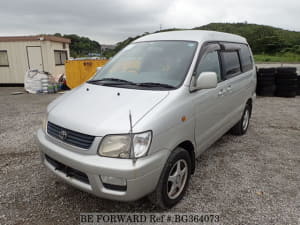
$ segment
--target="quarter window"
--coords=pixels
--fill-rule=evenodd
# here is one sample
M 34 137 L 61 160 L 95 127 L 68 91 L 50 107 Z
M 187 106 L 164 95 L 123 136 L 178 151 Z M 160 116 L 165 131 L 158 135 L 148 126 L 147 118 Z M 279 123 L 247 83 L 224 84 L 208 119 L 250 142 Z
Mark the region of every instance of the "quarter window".
M 7 51 L 5 50 L 0 50 L 0 67 L 8 67 L 9 65 Z
M 238 52 L 236 51 L 230 51 L 226 52 L 221 52 L 222 60 L 223 71 L 226 78 L 230 78 L 235 76 L 239 74 L 241 72 L 241 68 L 239 59 Z
M 249 48 L 247 45 L 242 44 L 241 46 L 240 53 L 241 62 L 242 66 L 243 72 L 250 70 L 253 68 L 253 62 Z
M 203 56 L 198 66 L 197 70 L 197 74 L 198 76 L 203 72 L 214 72 L 217 74 L 219 83 L 221 80 L 221 75 L 219 59 L 218 53 L 217 51 L 213 51 L 208 53 Z
M 64 65 L 65 60 L 67 60 L 67 51 L 57 50 L 55 50 L 54 53 L 55 61 L 55 65 Z

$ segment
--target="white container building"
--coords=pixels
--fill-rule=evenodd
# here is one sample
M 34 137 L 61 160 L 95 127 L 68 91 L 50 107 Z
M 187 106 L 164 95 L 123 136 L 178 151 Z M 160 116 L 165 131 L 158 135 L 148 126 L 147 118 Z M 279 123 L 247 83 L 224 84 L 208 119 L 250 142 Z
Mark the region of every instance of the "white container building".
M 24 83 L 24 77 L 26 72 L 30 69 L 35 69 L 48 72 L 54 75 L 65 73 L 64 61 L 68 59 L 70 52 L 69 48 L 70 40 L 65 38 L 47 35 L 39 35 L 37 36 L 24 36 L 4 37 L 0 37 L 0 84 L 20 84 Z

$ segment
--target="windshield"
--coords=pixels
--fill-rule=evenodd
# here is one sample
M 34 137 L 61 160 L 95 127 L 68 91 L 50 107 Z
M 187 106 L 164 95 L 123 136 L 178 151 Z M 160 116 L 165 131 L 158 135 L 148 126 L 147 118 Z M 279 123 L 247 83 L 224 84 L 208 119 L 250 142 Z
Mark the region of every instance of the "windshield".
M 101 70 L 97 72 L 93 78 L 88 82 L 94 83 L 97 81 L 114 86 L 115 84 L 128 87 L 131 86 L 131 88 L 140 87 L 154 88 L 159 86 L 165 88 L 176 88 L 180 86 L 185 78 L 187 72 L 191 63 L 197 46 L 197 42 L 187 41 L 154 41 L 150 42 L 143 42 L 131 44 L 126 47 L 118 54 Z

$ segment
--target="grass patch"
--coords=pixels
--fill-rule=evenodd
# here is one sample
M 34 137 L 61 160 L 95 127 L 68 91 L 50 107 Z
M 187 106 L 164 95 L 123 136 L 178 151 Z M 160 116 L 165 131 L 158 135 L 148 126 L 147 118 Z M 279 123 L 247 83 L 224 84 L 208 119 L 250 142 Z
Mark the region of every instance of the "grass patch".
M 254 55 L 254 58 L 256 62 L 276 62 L 287 63 L 291 63 L 300 62 L 300 54 L 288 53 L 282 53 L 284 54 L 280 54 L 270 55 L 262 54 Z

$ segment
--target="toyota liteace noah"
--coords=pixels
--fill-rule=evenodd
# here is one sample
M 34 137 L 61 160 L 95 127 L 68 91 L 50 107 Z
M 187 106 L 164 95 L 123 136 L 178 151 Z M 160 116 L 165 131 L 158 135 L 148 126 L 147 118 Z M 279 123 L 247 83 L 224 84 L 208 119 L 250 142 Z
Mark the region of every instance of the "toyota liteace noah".
M 187 188 L 190 176 L 195 170 L 195 158 L 229 130 L 238 135 L 244 134 L 247 130 L 251 114 L 252 105 L 255 98 L 256 74 L 252 53 L 244 37 L 230 34 L 208 31 L 175 31 L 148 35 L 138 39 L 126 47 L 111 60 L 87 82 L 53 101 L 47 108 L 47 115 L 42 129 L 38 130 L 37 135 L 40 145 L 42 161 L 51 171 L 68 183 L 82 190 L 104 198 L 123 201 L 132 201 L 147 195 L 154 203 L 163 208 L 173 207 L 182 198 Z

